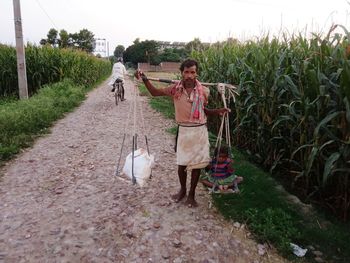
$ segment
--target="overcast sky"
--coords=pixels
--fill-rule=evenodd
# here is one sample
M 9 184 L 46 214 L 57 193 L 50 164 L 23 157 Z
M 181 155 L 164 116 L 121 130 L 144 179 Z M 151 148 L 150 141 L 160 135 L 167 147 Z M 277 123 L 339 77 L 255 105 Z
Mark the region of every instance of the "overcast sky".
M 198 38 L 203 42 L 212 42 L 221 41 L 231 37 L 245 40 L 268 33 L 289 32 L 302 31 L 323 32 L 327 31 L 332 23 L 339 23 L 350 29 L 350 0 L 214 0 L 180 0 L 174 1 L 158 0 L 21 0 L 21 5 L 24 42 L 39 43 L 40 39 L 45 37 L 50 28 L 64 29 L 70 33 L 75 33 L 85 28 L 93 32 L 96 38 L 105 38 L 109 45 L 109 54 L 112 54 L 116 45 L 127 47 L 137 38 L 144 40 L 178 41 L 185 42 Z M 13 0 L 0 0 L 0 43 L 15 45 L 15 39 L 13 13 Z

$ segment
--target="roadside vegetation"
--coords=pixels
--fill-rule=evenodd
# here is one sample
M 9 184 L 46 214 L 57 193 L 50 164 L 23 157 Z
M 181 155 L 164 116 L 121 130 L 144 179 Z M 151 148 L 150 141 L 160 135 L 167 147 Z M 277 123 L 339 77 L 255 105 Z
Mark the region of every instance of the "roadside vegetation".
M 30 95 L 34 94 L 44 85 L 58 82 L 68 78 L 72 80 L 76 85 L 89 86 L 94 85 L 103 76 L 108 76 L 111 71 L 111 63 L 106 60 L 97 58 L 92 55 L 85 52 L 72 49 L 54 48 L 47 45 L 40 47 L 32 45 L 28 45 L 25 49 L 26 55 L 27 80 L 28 84 L 28 91 Z M 18 97 L 18 82 L 16 58 L 16 51 L 14 47 L 0 44 L 0 98 L 14 97 Z
M 232 112 L 232 138 L 236 146 L 249 154 L 250 158 L 260 166 L 272 173 L 290 191 L 306 202 L 312 202 L 345 222 L 349 222 L 350 216 L 350 78 L 350 33 L 340 25 L 332 27 L 325 36 L 314 34 L 309 40 L 300 35 L 287 37 L 275 38 L 264 37 L 258 40 L 241 43 L 235 41 L 218 44 L 202 51 L 196 51 L 192 54 L 201 64 L 200 79 L 210 82 L 223 82 L 235 84 L 240 94 L 234 105 L 230 105 Z M 220 100 L 213 100 L 210 106 L 215 107 L 220 104 Z M 214 121 L 209 127 L 210 131 L 215 131 L 216 123 Z
M 0 165 L 12 158 L 24 148 L 30 146 L 37 137 L 48 132 L 48 128 L 57 120 L 63 117 L 65 113 L 70 112 L 84 100 L 86 92 L 98 84 L 109 76 L 111 69 L 111 64 L 108 60 L 99 59 L 81 51 L 66 49 L 56 49 L 48 46 L 40 47 L 30 46 L 26 47 L 27 63 L 28 87 L 30 98 L 25 100 L 18 100 L 18 90 L 15 48 L 8 46 L 0 45 L 0 61 L 1 75 L 4 76 L 0 81 Z
M 0 159 L 4 161 L 9 159 L 20 151 L 20 149 L 30 146 L 36 137 L 47 132 L 47 128 L 51 126 L 54 121 L 60 118 L 67 112 L 71 111 L 74 107 L 78 106 L 85 96 L 83 87 L 76 86 L 70 81 L 67 80 L 41 88 L 34 96 L 27 100 L 15 100 L 0 104 L 0 128 L 1 132 L 0 143 Z

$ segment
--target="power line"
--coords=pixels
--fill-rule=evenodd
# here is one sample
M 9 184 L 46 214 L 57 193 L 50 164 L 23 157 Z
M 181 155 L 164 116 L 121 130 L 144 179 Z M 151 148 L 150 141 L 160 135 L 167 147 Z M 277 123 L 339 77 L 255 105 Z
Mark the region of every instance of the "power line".
M 59 29 L 57 26 L 45 10 L 38 0 L 36 0 L 37 3 L 42 10 L 51 22 L 53 24 L 54 28 Z

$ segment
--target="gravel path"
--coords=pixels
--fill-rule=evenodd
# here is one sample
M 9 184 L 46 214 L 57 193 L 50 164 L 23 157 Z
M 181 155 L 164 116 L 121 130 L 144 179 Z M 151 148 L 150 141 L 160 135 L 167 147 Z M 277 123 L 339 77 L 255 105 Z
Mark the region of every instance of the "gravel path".
M 126 101 L 116 107 L 106 82 L 89 93 L 86 100 L 81 106 L 54 125 L 49 135 L 39 138 L 32 148 L 26 150 L 0 170 L 0 262 L 147 262 L 286 262 L 272 250 L 256 243 L 249 238 L 249 232 L 238 224 L 226 221 L 209 205 L 210 197 L 200 184 L 197 189 L 198 208 L 188 208 L 182 203 L 177 204 L 172 202 L 169 196 L 178 190 L 175 157 L 173 150 L 174 137 L 164 130 L 173 126 L 172 121 L 165 119 L 143 102 L 143 115 L 151 153 L 155 155 L 156 163 L 152 178 L 146 186 L 142 188 L 132 185 L 129 180 L 117 178 L 114 174 L 121 147 L 128 111 L 133 100 L 131 94 L 134 84 L 127 79 L 126 88 Z M 122 161 L 131 149 L 131 143 L 129 135 L 126 141 Z M 138 145 L 144 147 L 144 143 L 140 136 Z M 129 126 L 127 131 L 133 130 Z

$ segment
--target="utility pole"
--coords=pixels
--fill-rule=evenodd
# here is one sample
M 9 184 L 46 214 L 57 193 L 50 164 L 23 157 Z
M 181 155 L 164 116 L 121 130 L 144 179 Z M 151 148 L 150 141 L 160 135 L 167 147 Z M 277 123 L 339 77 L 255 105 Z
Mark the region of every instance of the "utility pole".
M 18 75 L 19 95 L 20 99 L 28 99 L 27 77 L 26 72 L 25 52 L 24 47 L 23 40 L 22 23 L 20 5 L 20 0 L 13 0 L 14 16 L 15 31 L 16 41 L 17 65 Z

